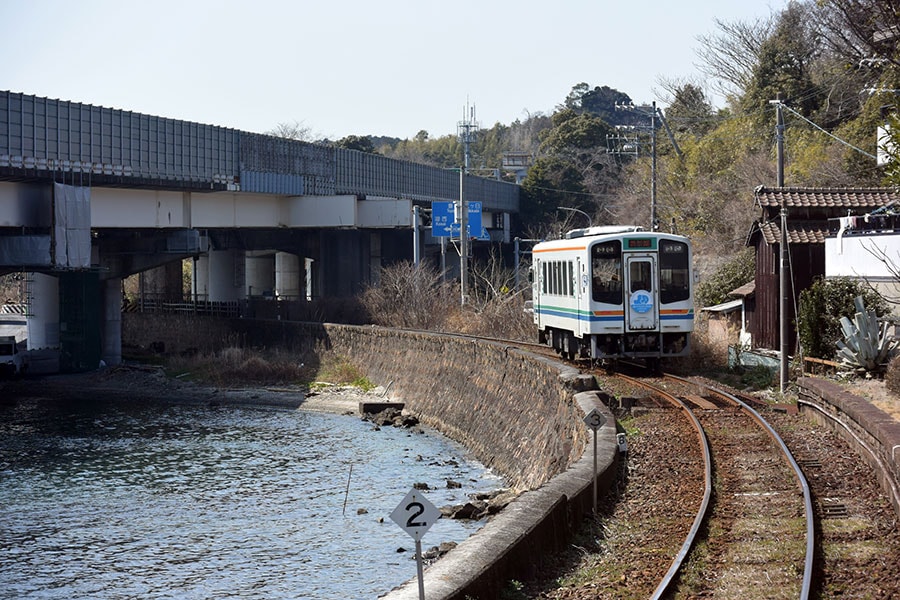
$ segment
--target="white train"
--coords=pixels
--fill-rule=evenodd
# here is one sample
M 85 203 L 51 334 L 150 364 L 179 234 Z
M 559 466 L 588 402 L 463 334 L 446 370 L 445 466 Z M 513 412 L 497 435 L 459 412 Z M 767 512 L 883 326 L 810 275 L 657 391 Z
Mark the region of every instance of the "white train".
M 689 238 L 677 235 L 646 231 L 636 226 L 612 226 L 573 230 L 563 239 L 538 243 L 532 250 L 533 315 L 541 343 L 547 344 L 567 359 L 590 358 L 612 361 L 622 358 L 639 358 L 658 368 L 660 358 L 682 356 L 688 353 L 694 318 L 692 281 L 692 252 Z

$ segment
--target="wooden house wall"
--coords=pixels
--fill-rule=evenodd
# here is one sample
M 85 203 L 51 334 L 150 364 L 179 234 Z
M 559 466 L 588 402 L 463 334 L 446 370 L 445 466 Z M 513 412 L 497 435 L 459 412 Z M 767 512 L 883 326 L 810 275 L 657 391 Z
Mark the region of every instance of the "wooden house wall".
M 767 245 L 760 235 L 757 240 L 756 257 L 756 286 L 755 290 L 756 306 L 750 324 L 753 346 L 757 348 L 780 350 L 780 250 L 778 245 Z M 791 287 L 788 305 L 788 347 L 791 355 L 796 354 L 798 338 L 795 307 L 799 305 L 799 295 L 817 279 L 825 275 L 825 253 L 823 244 L 795 244 L 790 247 L 790 266 L 793 271 L 788 283 Z
M 751 323 L 752 347 L 773 349 L 778 348 L 779 329 L 778 312 L 778 294 L 779 284 L 777 247 L 767 245 L 762 236 L 758 236 L 756 244 L 756 267 L 755 290 L 756 306 L 755 317 Z

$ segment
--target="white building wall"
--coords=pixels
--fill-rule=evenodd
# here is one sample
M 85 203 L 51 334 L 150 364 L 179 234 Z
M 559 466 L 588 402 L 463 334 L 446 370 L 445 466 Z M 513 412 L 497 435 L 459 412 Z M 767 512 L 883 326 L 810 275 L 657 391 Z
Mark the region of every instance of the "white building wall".
M 825 238 L 825 270 L 826 278 L 845 277 L 864 280 L 875 290 L 890 301 L 897 301 L 900 297 L 900 280 L 890 269 L 900 273 L 900 232 L 886 234 L 882 233 L 869 235 L 845 235 L 838 238 Z M 894 317 L 900 317 L 900 305 L 892 302 L 891 306 Z
M 900 271 L 900 233 L 896 234 L 860 235 L 844 235 L 839 238 L 825 238 L 825 269 L 826 277 L 858 277 L 870 279 L 894 279 L 888 265 L 890 262 Z M 878 257 L 886 257 L 887 262 Z

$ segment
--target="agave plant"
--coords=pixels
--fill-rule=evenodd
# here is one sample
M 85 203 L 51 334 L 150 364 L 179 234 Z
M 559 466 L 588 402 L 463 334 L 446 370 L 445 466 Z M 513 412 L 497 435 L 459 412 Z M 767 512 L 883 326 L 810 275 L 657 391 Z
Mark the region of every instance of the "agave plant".
M 837 342 L 838 350 L 837 358 L 841 364 L 855 371 L 860 371 L 868 373 L 876 373 L 884 370 L 889 360 L 897 348 L 898 342 L 893 335 L 888 333 L 889 323 L 885 322 L 880 324 L 874 310 L 866 310 L 862 296 L 857 296 L 854 301 L 857 311 L 853 320 L 842 316 L 840 320 L 845 340 Z

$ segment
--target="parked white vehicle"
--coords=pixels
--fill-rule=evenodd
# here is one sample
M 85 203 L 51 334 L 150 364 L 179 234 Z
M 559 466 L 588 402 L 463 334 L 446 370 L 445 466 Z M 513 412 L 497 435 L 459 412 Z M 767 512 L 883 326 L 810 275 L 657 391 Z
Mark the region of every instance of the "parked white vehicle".
M 21 375 L 25 372 L 26 368 L 24 353 L 19 351 L 19 347 L 14 336 L 0 336 L 0 373 L 5 376 L 16 376 Z

